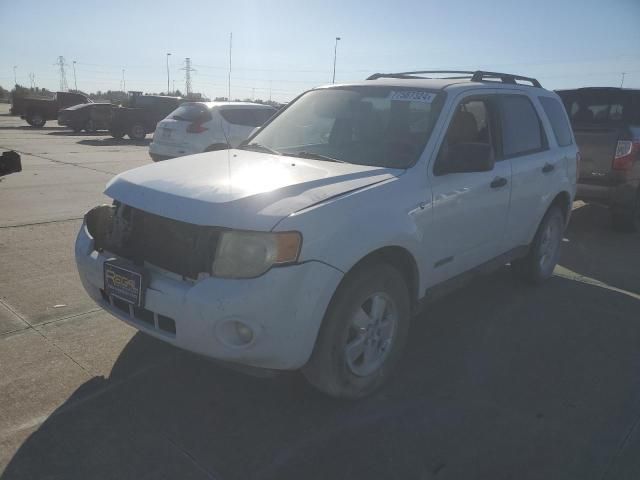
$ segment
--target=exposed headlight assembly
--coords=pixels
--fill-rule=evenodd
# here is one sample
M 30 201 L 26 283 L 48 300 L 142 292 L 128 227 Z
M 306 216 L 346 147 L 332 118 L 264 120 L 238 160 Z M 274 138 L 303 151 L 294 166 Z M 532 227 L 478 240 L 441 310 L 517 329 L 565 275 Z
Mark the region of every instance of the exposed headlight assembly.
M 303 238 L 299 232 L 262 232 L 240 231 L 227 231 L 222 233 L 218 241 L 215 259 L 212 266 L 212 274 L 217 277 L 232 278 L 250 278 L 260 276 L 274 266 L 295 263 L 298 259 Z

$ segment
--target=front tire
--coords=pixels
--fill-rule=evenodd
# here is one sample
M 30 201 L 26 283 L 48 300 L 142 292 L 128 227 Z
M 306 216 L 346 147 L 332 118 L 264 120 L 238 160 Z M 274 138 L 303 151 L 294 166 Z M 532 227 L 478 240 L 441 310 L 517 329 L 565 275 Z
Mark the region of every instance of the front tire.
M 113 138 L 117 139 L 121 139 L 124 137 L 125 133 L 121 131 L 117 130 L 110 130 L 110 133 Z
M 540 224 L 537 231 L 528 253 L 526 257 L 512 261 L 511 266 L 514 275 L 518 278 L 532 284 L 539 284 L 550 278 L 559 259 L 560 249 L 564 232 L 565 220 L 563 213 L 558 207 L 553 206 L 548 210 Z
M 386 264 L 377 264 L 358 268 L 347 276 L 335 294 L 326 313 L 311 358 L 303 370 L 303 374 L 314 387 L 331 396 L 342 398 L 358 398 L 368 395 L 383 385 L 388 379 L 404 348 L 410 323 L 410 300 L 406 281 L 398 270 Z
M 145 129 L 143 125 L 139 123 L 134 123 L 130 128 L 128 134 L 129 138 L 133 140 L 142 140 L 146 137 L 146 133 Z

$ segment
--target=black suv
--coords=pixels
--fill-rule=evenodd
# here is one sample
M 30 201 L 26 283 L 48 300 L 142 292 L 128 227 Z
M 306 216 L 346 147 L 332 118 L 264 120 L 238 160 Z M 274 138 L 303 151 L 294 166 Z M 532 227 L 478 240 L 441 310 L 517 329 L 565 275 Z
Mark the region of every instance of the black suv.
M 619 230 L 635 232 L 640 231 L 640 90 L 594 87 L 556 91 L 563 101 L 570 118 L 582 159 L 580 167 L 577 194 L 577 199 L 605 204 L 611 208 L 613 227 Z
M 121 138 L 126 134 L 132 139 L 139 140 L 144 139 L 147 134 L 155 131 L 157 123 L 177 108 L 182 103 L 186 101 L 180 97 L 174 97 L 150 95 L 142 95 L 137 92 L 131 96 L 127 107 L 114 108 L 110 128 L 111 135 L 116 138 Z

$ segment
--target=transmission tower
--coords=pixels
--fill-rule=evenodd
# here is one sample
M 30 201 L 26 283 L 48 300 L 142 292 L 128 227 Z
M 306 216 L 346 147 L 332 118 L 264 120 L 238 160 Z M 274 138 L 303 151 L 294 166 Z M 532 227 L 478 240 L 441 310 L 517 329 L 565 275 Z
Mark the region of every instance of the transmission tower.
M 191 58 L 185 58 L 185 66 L 181 70 L 185 70 L 185 84 L 186 96 L 188 97 L 192 94 L 191 77 L 191 72 L 197 72 L 191 65 Z
M 30 73 L 29 76 L 30 81 L 30 85 L 31 89 L 34 89 L 36 85 L 35 79 L 35 75 L 34 73 Z
M 58 65 L 59 69 L 60 81 L 60 91 L 67 91 L 68 87 L 66 78 L 65 67 L 66 65 L 65 60 L 63 56 L 59 56 L 56 65 Z

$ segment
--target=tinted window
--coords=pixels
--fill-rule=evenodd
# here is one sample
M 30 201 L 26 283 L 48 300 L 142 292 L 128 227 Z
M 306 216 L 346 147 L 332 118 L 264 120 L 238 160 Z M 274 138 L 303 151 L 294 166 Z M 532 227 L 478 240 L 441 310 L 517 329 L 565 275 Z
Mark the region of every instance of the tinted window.
M 566 146 L 571 144 L 572 142 L 570 127 L 567 121 L 564 106 L 557 100 L 550 97 L 538 97 L 550 122 L 556 139 L 559 146 Z
M 481 143 L 492 146 L 492 139 L 490 131 L 491 126 L 489 105 L 485 100 L 479 99 L 470 99 L 459 104 L 449 125 L 446 136 L 440 151 L 437 162 L 436 171 L 443 167 L 447 157 L 446 153 L 449 148 L 457 144 L 466 143 Z
M 562 98 L 568 113 L 573 124 L 603 124 L 622 121 L 627 106 L 625 100 L 626 96 L 622 91 L 613 89 L 599 90 L 591 90 L 587 89 L 563 93 Z
M 267 120 L 273 116 L 276 111 L 275 109 L 256 109 L 254 110 L 253 110 L 256 120 L 259 124 L 255 126 L 258 126 L 264 124 Z
M 169 116 L 169 118 L 177 120 L 203 123 L 212 119 L 212 117 L 210 112 L 206 105 L 199 103 L 185 103 L 172 112 Z
M 269 109 L 232 108 L 230 109 L 221 109 L 220 112 L 221 116 L 228 122 L 232 124 L 250 127 L 256 127 L 260 126 L 269 118 L 273 115 L 273 111 Z
M 630 117 L 630 122 L 636 125 L 640 125 L 640 92 L 634 92 L 632 95 L 632 109 Z
M 518 95 L 505 95 L 500 97 L 501 113 L 502 141 L 503 155 L 507 157 L 530 153 L 544 149 L 544 140 L 543 133 L 539 119 L 535 110 L 531 102 L 527 97 Z

